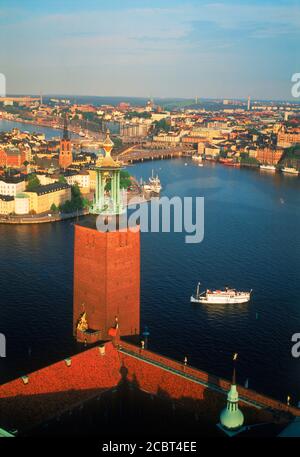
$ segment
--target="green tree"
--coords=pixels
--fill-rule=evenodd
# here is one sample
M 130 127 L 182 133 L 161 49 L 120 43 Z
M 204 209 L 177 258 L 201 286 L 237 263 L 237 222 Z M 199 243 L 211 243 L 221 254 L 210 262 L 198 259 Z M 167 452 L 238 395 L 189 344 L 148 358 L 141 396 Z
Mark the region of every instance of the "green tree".
M 66 178 L 62 175 L 60 175 L 59 178 L 59 183 L 67 183 L 67 182 Z
M 152 114 L 146 111 L 142 112 L 133 111 L 131 112 L 126 113 L 125 118 L 127 119 L 131 119 L 135 117 L 147 119 L 150 119 Z
M 87 199 L 83 198 L 80 190 L 78 184 L 75 184 L 71 189 L 71 200 L 66 201 L 66 202 L 59 207 L 60 211 L 64 213 L 68 213 L 75 212 L 78 210 L 80 210 L 89 206 L 89 203 Z
M 120 175 L 120 186 L 121 188 L 126 189 L 131 186 L 131 178 L 129 173 L 128 172 L 128 171 L 121 170 Z
M 30 176 L 29 174 L 27 186 L 27 191 L 34 191 L 41 185 L 40 181 L 36 175 L 35 174 L 31 174 Z
M 58 210 L 57 206 L 53 203 L 50 208 L 51 211 L 53 212 L 57 212 Z
M 154 132 L 157 133 L 162 130 L 166 132 L 169 132 L 171 128 L 170 124 L 169 123 L 166 119 L 162 119 L 159 121 L 155 121 L 154 124 Z

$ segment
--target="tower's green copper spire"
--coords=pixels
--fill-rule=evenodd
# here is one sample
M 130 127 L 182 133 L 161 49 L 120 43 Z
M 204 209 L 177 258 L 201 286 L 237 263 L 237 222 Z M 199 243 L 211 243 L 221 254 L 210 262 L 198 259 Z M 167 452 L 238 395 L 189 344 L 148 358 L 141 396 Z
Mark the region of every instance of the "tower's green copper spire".
M 234 362 L 232 382 L 231 387 L 228 393 L 227 399 L 227 403 L 226 408 L 223 409 L 220 415 L 220 422 L 223 428 L 230 431 L 235 431 L 239 429 L 243 425 L 244 421 L 244 417 L 241 411 L 238 406 L 239 399 L 236 382 L 236 372 L 235 361 L 237 357 L 236 353 L 233 358 Z
M 111 152 L 113 148 L 114 144 L 111 139 L 109 130 L 107 130 L 105 139 L 102 145 L 105 153 L 105 155 L 98 158 L 96 165 L 96 188 L 94 201 L 92 207 L 91 212 L 95 214 L 112 215 L 121 214 L 123 210 L 120 192 L 120 176 L 121 166 L 120 162 L 114 160 L 111 156 Z M 107 185 L 110 184 L 110 189 L 108 192 Z

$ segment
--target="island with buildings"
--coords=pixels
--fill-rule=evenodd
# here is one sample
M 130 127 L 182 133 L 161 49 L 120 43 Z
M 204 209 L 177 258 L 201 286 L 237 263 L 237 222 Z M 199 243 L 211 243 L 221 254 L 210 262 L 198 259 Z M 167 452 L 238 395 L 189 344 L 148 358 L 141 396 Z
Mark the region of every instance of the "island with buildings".
M 36 125 L 37 133 L 31 133 L 17 128 L 0 133 L 0 219 L 5 222 L 39 222 L 57 220 L 76 214 L 86 214 L 93 199 L 96 182 L 95 165 L 98 155 L 103 153 L 102 145 L 107 127 L 113 126 L 114 153 L 123 164 L 146 160 L 186 156 L 234 167 L 251 167 L 264 172 L 280 172 L 296 176 L 300 173 L 300 105 L 289 102 L 264 102 L 247 100 L 189 100 L 185 102 L 162 105 L 151 100 L 134 107 L 130 103 L 120 102 L 116 105 L 97 105 L 72 103 L 66 99 L 22 97 L 0 98 L 0 119 Z M 40 126 L 57 129 L 57 136 L 47 140 L 44 133 L 38 133 Z M 128 181 L 130 177 L 123 171 L 124 185 L 128 190 L 133 186 L 136 192 L 140 192 L 137 183 Z

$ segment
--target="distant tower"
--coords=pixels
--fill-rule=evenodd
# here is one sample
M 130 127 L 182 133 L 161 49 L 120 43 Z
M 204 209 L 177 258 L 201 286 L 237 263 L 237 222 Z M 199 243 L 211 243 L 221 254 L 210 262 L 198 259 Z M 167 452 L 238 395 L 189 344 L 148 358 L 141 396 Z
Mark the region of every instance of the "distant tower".
M 239 400 L 236 382 L 236 369 L 234 364 L 232 381 L 231 387 L 228 393 L 227 399 L 227 403 L 226 408 L 223 409 L 220 415 L 220 422 L 219 426 L 225 433 L 229 435 L 233 435 L 240 432 L 242 428 L 244 422 L 244 418 L 243 414 L 239 408 Z M 237 353 L 234 357 L 234 363 L 237 355 Z
M 252 97 L 248 96 L 247 109 L 249 112 L 251 109 L 251 98 Z
M 138 226 L 129 228 L 123 210 L 120 194 L 120 177 L 121 165 L 111 157 L 113 145 L 107 130 L 106 138 L 103 144 L 105 155 L 98 158 L 96 166 L 96 186 L 94 202 L 91 210 L 92 214 L 81 223 L 75 224 L 74 269 L 73 331 L 77 341 L 89 344 L 121 336 L 138 336 L 140 332 L 140 231 Z M 100 230 L 98 222 L 112 221 L 116 222 L 116 226 L 106 231 Z
M 145 110 L 147 112 L 152 112 L 153 110 L 153 106 L 154 106 L 152 98 L 151 100 L 150 98 L 147 102 Z
M 65 169 L 69 167 L 72 163 L 73 159 L 72 152 L 72 148 L 71 141 L 68 134 L 67 121 L 66 117 L 64 120 L 64 127 L 63 136 L 60 142 L 59 163 L 60 168 Z

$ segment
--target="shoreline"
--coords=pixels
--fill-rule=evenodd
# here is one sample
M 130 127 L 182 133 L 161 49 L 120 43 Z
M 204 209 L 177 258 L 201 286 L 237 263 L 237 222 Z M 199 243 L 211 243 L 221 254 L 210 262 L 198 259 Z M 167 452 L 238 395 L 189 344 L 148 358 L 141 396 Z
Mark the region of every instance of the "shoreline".
M 0 224 L 7 225 L 27 225 L 42 224 L 60 222 L 65 220 L 74 219 L 86 216 L 90 214 L 89 208 L 71 213 L 55 214 L 49 216 L 48 214 L 42 215 L 37 215 L 31 216 L 27 215 L 13 216 L 5 216 L 0 214 Z M 147 203 L 150 199 L 148 195 L 148 197 L 143 194 L 134 193 L 130 195 L 130 199 L 127 201 L 127 209 L 132 205 Z
M 10 118 L 3 115 L 6 112 L 2 112 L 2 116 L 0 116 L 0 120 L 9 122 L 13 122 L 27 125 L 31 125 L 36 127 L 47 128 L 52 130 L 57 131 L 57 138 L 60 138 L 61 133 L 64 129 L 64 125 L 56 124 L 56 126 L 50 125 L 46 122 L 41 123 L 33 120 L 27 120 L 20 118 Z M 87 140 L 87 138 L 86 137 L 82 137 L 77 131 L 72 128 L 72 123 L 69 123 L 68 128 L 69 132 L 74 135 L 76 135 L 78 138 L 75 139 Z M 101 140 L 97 138 L 97 132 L 95 132 L 88 130 L 89 139 L 95 141 L 99 141 Z M 39 133 L 38 131 L 35 133 Z
M 33 216 L 29 217 L 26 215 L 22 216 L 16 216 L 4 218 L 0 216 L 0 224 L 15 225 L 23 225 L 42 224 L 49 223 L 58 222 L 70 219 L 76 219 L 74 218 L 85 216 L 89 214 L 89 209 L 83 209 L 83 210 L 73 213 L 56 214 L 50 216 L 46 215 L 42 216 Z

